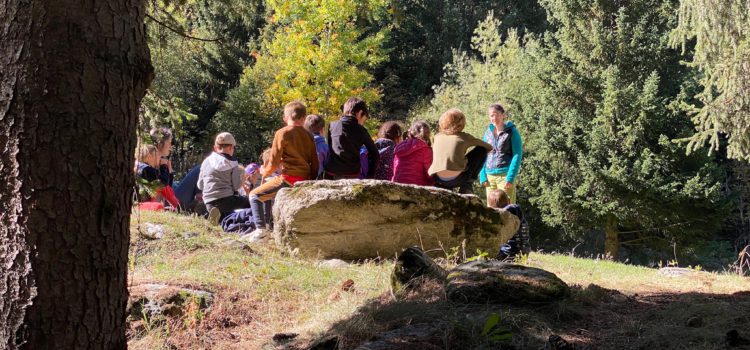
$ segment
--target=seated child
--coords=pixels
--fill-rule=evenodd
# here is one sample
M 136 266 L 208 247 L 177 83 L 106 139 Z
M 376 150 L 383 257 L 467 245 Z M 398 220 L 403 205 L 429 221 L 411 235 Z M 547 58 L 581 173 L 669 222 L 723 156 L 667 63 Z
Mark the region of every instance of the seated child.
M 431 146 L 429 125 L 423 121 L 416 121 L 410 127 L 403 142 L 396 146 L 394 152 L 394 160 L 392 181 L 399 183 L 429 186 L 433 184 L 433 179 L 428 175 L 428 170 L 432 163 L 433 157 Z
M 472 193 L 472 183 L 478 179 L 479 174 L 492 147 L 493 146 L 463 131 L 465 124 L 465 116 L 460 110 L 453 108 L 443 113 L 439 119 L 439 125 L 440 131 L 435 137 L 433 145 L 433 162 L 428 171 L 435 181 L 435 186 L 447 189 L 459 188 L 459 192 L 463 194 Z M 473 147 L 472 151 L 466 152 Z
M 270 176 L 280 168 L 281 175 L 275 177 L 256 188 L 252 190 L 250 200 L 253 212 L 253 218 L 256 229 L 253 233 L 255 240 L 267 235 L 267 211 L 266 203 L 274 199 L 280 189 L 293 186 L 298 181 L 315 179 L 318 175 L 319 161 L 313 137 L 303 126 L 306 115 L 306 107 L 301 101 L 294 101 L 287 104 L 284 109 L 283 118 L 286 126 L 276 131 L 270 153 L 270 159 L 261 169 L 261 174 L 264 178 Z
M 324 137 L 320 134 L 325 126 L 325 121 L 320 115 L 312 114 L 305 117 L 304 127 L 313 135 L 319 162 L 318 179 L 322 178 L 324 169 L 323 166 L 328 156 L 329 148 Z
M 378 132 L 378 138 L 375 142 L 375 145 L 379 153 L 379 161 L 375 172 L 374 179 L 391 181 L 393 175 L 394 149 L 402 140 L 402 129 L 400 123 L 396 121 L 386 121 L 380 128 Z
M 492 208 L 502 208 L 517 216 L 520 220 L 520 225 L 518 230 L 514 236 L 506 243 L 501 245 L 496 259 L 501 260 L 510 260 L 516 257 L 520 253 L 524 255 L 530 253 L 529 234 L 529 227 L 521 209 L 517 204 L 510 204 L 510 199 L 506 192 L 501 189 L 497 189 L 489 193 L 488 200 L 488 206 Z
M 209 214 L 209 221 L 214 224 L 218 224 L 223 218 L 237 209 L 250 208 L 248 197 L 241 196 L 238 192 L 242 185 L 242 170 L 239 166 L 237 159 L 233 156 L 236 143 L 233 135 L 227 132 L 222 132 L 216 136 L 213 151 L 201 164 L 197 187 L 202 190 L 203 199 Z
M 330 148 L 328 157 L 325 163 L 324 177 L 329 180 L 350 179 L 358 179 L 363 168 L 361 161 L 362 147 L 366 148 L 367 168 L 366 178 L 373 178 L 379 158 L 379 153 L 367 129 L 363 126 L 369 115 L 368 109 L 365 101 L 357 97 L 352 97 L 347 100 L 342 109 L 343 113 L 339 121 L 331 122 L 328 129 L 327 140 Z
M 164 201 L 174 209 L 179 208 L 179 202 L 171 189 L 160 176 L 159 167 L 159 154 L 157 148 L 152 145 L 144 145 L 139 148 L 137 157 L 136 168 L 138 194 L 138 200 L 140 203 Z
M 256 163 L 249 163 L 245 168 L 242 187 L 240 191 L 240 195 L 248 196 L 251 191 L 260 184 L 260 171 L 259 173 L 260 166 Z

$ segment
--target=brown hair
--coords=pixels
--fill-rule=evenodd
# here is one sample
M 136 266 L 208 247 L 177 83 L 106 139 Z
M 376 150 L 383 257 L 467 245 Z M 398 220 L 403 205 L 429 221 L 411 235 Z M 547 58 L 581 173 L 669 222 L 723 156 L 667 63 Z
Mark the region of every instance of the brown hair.
M 503 106 L 502 105 L 498 103 L 494 103 L 489 106 L 489 109 L 492 109 L 502 114 L 505 114 L 505 110 Z
M 264 150 L 261 155 L 261 159 L 263 163 L 268 163 L 266 162 L 270 161 L 271 152 L 271 148 L 268 148 Z
M 447 111 L 443 113 L 439 119 L 439 124 L 440 132 L 449 135 L 453 135 L 463 131 L 466 123 L 465 116 L 460 110 L 455 108 L 452 108 Z
M 402 127 L 400 123 L 396 121 L 387 121 L 379 128 L 378 135 L 377 133 L 378 138 L 384 138 L 389 139 L 394 141 L 400 137 L 402 133 Z
M 350 97 L 343 106 L 342 111 L 343 115 L 349 115 L 354 116 L 358 111 L 363 111 L 365 115 L 369 115 L 368 109 L 365 101 L 358 97 Z
M 510 204 L 510 198 L 504 190 L 500 189 L 497 189 L 491 192 L 490 192 L 487 199 L 487 203 L 488 207 L 495 208 L 503 208 Z
M 430 136 L 431 134 L 430 129 L 428 124 L 424 121 L 419 120 L 412 123 L 409 129 L 407 134 L 409 138 L 414 138 L 419 139 L 425 142 L 429 146 L 431 145 Z
M 298 121 L 306 116 L 306 107 L 300 100 L 296 100 L 286 104 L 284 108 L 284 116 L 290 118 L 294 121 Z
M 316 114 L 311 114 L 306 117 L 304 124 L 304 128 L 310 132 L 314 134 L 318 134 L 322 131 L 325 126 L 325 120 L 320 116 Z
M 160 127 L 158 128 L 152 128 L 149 132 L 149 136 L 152 142 L 156 145 L 157 149 L 162 148 L 167 141 L 173 139 L 173 133 L 171 129 L 164 127 Z

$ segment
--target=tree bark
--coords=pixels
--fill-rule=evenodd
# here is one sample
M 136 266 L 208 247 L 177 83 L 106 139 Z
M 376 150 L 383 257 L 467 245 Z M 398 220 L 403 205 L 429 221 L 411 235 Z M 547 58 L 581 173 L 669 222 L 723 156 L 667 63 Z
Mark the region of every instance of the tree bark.
M 609 215 L 606 219 L 605 226 L 605 254 L 615 260 L 618 256 L 619 246 L 619 240 L 617 224 L 617 219 L 613 215 Z
M 0 349 L 126 349 L 125 316 L 128 245 L 136 126 L 140 101 L 153 76 L 145 37 L 143 0 L 0 0 L 0 189 L 0 295 Z

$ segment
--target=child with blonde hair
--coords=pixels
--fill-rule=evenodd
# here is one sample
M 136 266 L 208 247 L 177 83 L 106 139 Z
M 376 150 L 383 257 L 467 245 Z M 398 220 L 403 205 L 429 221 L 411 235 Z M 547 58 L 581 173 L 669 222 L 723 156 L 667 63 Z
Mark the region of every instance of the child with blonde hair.
M 433 145 L 433 160 L 428 172 L 435 182 L 435 186 L 448 189 L 459 188 L 459 192 L 463 194 L 472 193 L 472 185 L 478 178 L 480 172 L 483 167 L 489 151 L 493 149 L 491 145 L 463 131 L 466 122 L 464 114 L 460 110 L 453 108 L 442 114 L 439 120 L 440 131 L 435 137 Z

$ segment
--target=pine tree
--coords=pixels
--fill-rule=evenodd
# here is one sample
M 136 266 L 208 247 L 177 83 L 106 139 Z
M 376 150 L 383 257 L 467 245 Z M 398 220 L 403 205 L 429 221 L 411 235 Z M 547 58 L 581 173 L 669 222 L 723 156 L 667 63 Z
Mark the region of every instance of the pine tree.
M 688 65 L 698 68 L 702 74 L 700 81 L 703 89 L 695 96 L 700 102 L 687 104 L 683 107 L 694 116 L 697 133 L 690 138 L 688 150 L 693 152 L 708 142 L 713 150 L 720 147 L 720 134 L 724 134 L 728 141 L 728 157 L 750 160 L 750 0 L 680 0 L 679 24 L 672 34 L 672 46 L 681 46 L 684 52 L 694 38 L 695 45 L 692 60 Z

